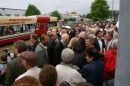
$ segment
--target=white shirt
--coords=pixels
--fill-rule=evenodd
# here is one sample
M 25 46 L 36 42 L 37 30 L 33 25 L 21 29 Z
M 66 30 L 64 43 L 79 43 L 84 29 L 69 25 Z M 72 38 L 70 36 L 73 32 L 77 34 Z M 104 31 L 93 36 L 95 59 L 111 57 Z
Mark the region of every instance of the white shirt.
M 87 81 L 83 78 L 82 77 L 80 73 L 75 69 L 74 69 L 69 66 L 64 65 L 60 64 L 56 66 L 56 68 L 58 76 L 58 83 L 60 83 L 64 81 L 67 81 L 71 86 L 75 86 L 75 83 L 84 82 L 85 82 Z
M 97 38 L 100 48 L 100 50 L 103 50 L 102 44 L 103 46 L 101 39 Z
M 47 49 L 47 47 L 40 43 L 41 47 L 42 45 L 44 49 Z
M 28 69 L 25 73 L 21 75 L 16 79 L 15 80 L 15 81 L 20 79 L 24 77 L 25 76 L 31 76 L 39 80 L 39 74 L 41 70 L 41 69 L 36 66 L 35 67 Z

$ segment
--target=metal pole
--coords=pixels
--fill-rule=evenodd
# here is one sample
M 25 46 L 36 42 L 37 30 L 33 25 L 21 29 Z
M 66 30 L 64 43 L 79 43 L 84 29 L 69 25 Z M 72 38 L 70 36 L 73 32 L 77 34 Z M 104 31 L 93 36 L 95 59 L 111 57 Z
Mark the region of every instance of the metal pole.
M 118 48 L 118 52 L 116 64 L 116 67 L 115 80 L 114 86 L 130 86 L 130 39 L 129 41 L 130 37 L 130 0 L 120 0 L 120 6 L 119 21 L 119 39 Z
M 112 18 L 113 20 L 113 15 L 114 11 L 113 13 L 114 9 L 114 0 L 112 0 Z

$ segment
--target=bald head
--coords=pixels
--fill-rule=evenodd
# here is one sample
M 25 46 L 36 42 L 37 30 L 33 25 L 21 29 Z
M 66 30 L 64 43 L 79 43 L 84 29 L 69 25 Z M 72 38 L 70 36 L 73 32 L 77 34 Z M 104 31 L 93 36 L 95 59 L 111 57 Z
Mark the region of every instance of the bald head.
M 79 38 L 84 38 L 84 40 L 87 36 L 86 32 L 84 31 L 79 34 Z
M 69 35 L 65 33 L 62 35 L 61 41 L 62 41 L 64 45 L 67 45 L 69 41 Z

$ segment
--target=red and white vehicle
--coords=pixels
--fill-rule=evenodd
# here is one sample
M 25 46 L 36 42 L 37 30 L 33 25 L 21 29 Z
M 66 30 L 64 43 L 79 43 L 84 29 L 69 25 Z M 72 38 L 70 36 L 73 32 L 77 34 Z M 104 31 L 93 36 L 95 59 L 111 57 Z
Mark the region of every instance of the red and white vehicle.
M 57 17 L 49 17 L 37 16 L 21 17 L 7 17 L 1 16 L 0 19 L 0 45 L 1 45 L 17 41 L 18 40 L 22 40 L 27 39 L 31 36 L 29 35 L 34 33 L 38 35 L 39 36 L 43 34 L 46 34 L 49 28 L 52 27 L 56 27 L 57 25 Z

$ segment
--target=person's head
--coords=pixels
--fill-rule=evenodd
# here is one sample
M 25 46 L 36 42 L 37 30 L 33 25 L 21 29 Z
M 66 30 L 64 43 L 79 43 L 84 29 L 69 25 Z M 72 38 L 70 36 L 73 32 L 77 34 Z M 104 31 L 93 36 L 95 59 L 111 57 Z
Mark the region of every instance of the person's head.
M 99 30 L 97 30 L 96 33 L 96 37 L 101 38 L 103 37 L 103 32 Z
M 48 29 L 47 34 L 49 37 L 52 32 L 51 31 L 51 30 L 49 30 Z
M 72 50 L 68 48 L 67 48 L 63 50 L 61 54 L 61 58 L 63 63 L 70 64 L 71 64 L 74 58 L 74 54 L 73 50 Z
M 76 86 L 95 86 L 91 84 L 92 83 L 86 82 L 79 82 L 81 83 L 77 83 Z
M 84 31 L 83 31 L 79 34 L 79 38 L 84 38 L 84 40 L 87 36 L 86 32 Z
M 69 41 L 69 35 L 65 33 L 65 34 L 62 35 L 61 41 L 62 41 L 64 45 L 67 45 Z
M 38 36 L 35 34 L 31 34 L 30 36 L 30 40 L 33 45 L 38 39 Z
M 56 86 L 57 78 L 57 72 L 54 66 L 50 65 L 47 65 L 43 66 L 43 67 L 39 75 L 39 79 L 41 84 L 44 86 Z
M 8 49 L 7 48 L 3 50 L 4 55 L 5 54 L 8 54 Z
M 108 23 L 105 27 L 105 29 L 110 29 L 110 25 Z
M 79 38 L 78 40 L 81 45 L 85 47 L 85 39 L 83 38 Z
M 77 40 L 73 43 L 72 48 L 74 51 L 74 52 L 79 53 L 83 52 L 85 48 L 85 39 L 84 41 L 84 45 L 81 45 L 83 44 L 79 41 L 82 39 L 79 39 Z
M 92 46 L 93 42 L 91 38 L 86 38 L 85 41 L 85 43 L 87 47 Z
M 113 27 L 113 31 L 114 31 L 118 32 L 118 28 L 119 27 L 115 26 Z
M 100 56 L 99 52 L 96 48 L 92 47 L 88 47 L 86 50 L 86 56 L 87 62 L 91 62 L 94 61 L 99 60 Z
M 50 35 L 50 40 L 56 40 L 57 38 L 57 34 L 54 32 L 53 31 Z
M 107 31 L 105 37 L 107 41 L 109 41 L 113 39 L 113 32 L 109 31 L 108 33 Z
M 114 24 L 112 22 L 110 25 L 110 28 L 113 28 L 114 26 Z
M 49 42 L 49 38 L 47 34 L 44 34 L 40 36 L 40 43 L 44 45 L 45 47 Z
M 53 29 L 52 32 L 57 33 L 57 29 Z
M 41 86 L 39 81 L 35 78 L 31 76 L 24 76 L 24 77 L 16 81 L 11 85 L 13 86 Z
M 26 51 L 21 53 L 22 60 L 22 64 L 27 70 L 36 66 L 37 56 L 38 55 L 34 52 L 30 51 Z
M 1 61 L 3 62 L 7 62 L 7 55 L 6 54 L 1 56 Z
M 74 37 L 72 38 L 71 39 L 68 45 L 67 46 L 67 47 L 72 49 L 72 47 L 74 44 L 78 39 L 79 38 Z
M 68 33 L 67 32 L 67 30 L 66 29 L 62 29 L 62 34 Z
M 82 28 L 82 24 L 79 24 L 79 28 Z
M 27 48 L 28 48 L 26 43 L 22 40 L 19 40 L 15 42 L 14 45 L 14 52 L 16 56 L 21 53 L 27 50 Z

